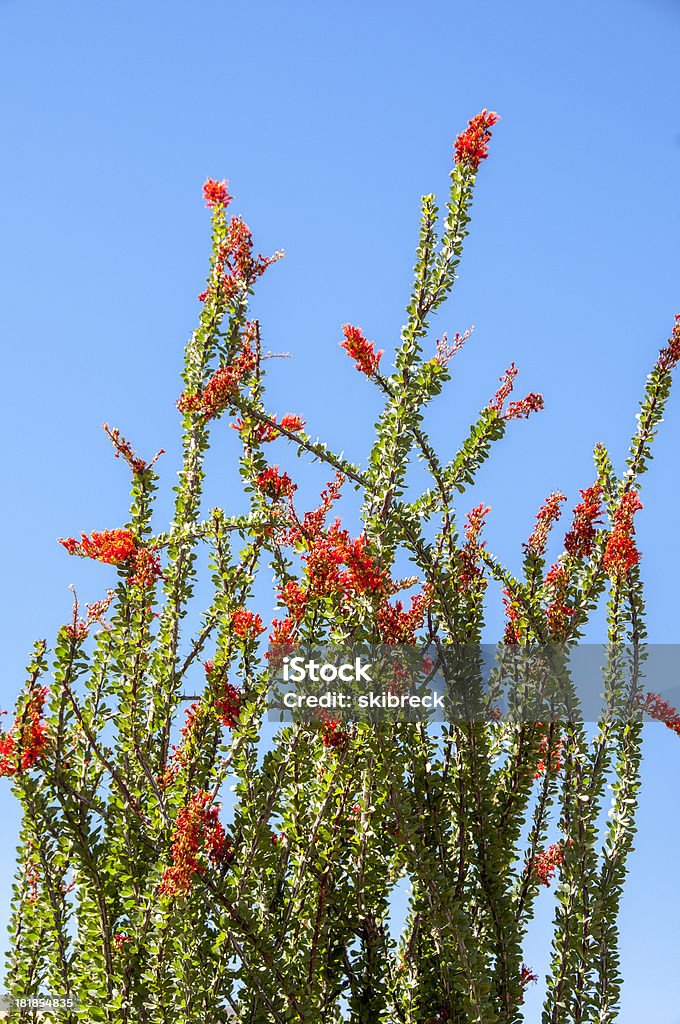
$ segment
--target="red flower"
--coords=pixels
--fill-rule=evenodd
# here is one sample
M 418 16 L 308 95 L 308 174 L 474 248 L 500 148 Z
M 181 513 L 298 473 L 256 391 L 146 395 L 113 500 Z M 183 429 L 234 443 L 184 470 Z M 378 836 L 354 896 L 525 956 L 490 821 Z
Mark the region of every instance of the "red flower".
M 256 483 L 265 494 L 275 500 L 285 497 L 290 497 L 296 489 L 296 486 L 286 472 L 279 473 L 278 466 L 270 466 L 256 478 Z
M 545 585 L 547 589 L 552 591 L 552 600 L 546 610 L 546 614 L 548 625 L 548 630 L 552 639 L 558 642 L 566 641 L 575 609 L 566 603 L 569 583 L 569 575 L 564 565 L 559 562 L 551 567 L 545 578 Z
M 341 473 L 337 473 L 334 481 L 329 482 L 326 488 L 321 493 L 321 505 L 316 509 L 305 513 L 302 522 L 295 518 L 295 524 L 286 534 L 283 542 L 294 545 L 303 542 L 311 543 L 321 535 L 329 512 L 333 505 L 338 500 L 345 477 Z
M 500 415 L 507 421 L 520 418 L 528 418 L 531 413 L 544 409 L 543 397 L 536 393 L 530 393 L 519 401 L 510 403 L 507 410 L 503 411 L 504 403 L 512 392 L 518 371 L 513 362 L 500 379 L 501 385 L 488 406 Z
M 0 776 L 14 776 L 33 767 L 45 750 L 48 740 L 46 724 L 43 719 L 44 707 L 49 690 L 46 686 L 33 689 L 19 717 L 7 733 L 0 737 Z
M 308 597 L 307 592 L 301 587 L 297 581 L 289 580 L 281 590 L 279 594 L 279 598 L 286 606 L 289 612 L 294 618 L 299 620 L 303 617 L 307 603 Z
M 564 540 L 565 550 L 573 557 L 581 559 L 589 557 L 592 551 L 596 533 L 596 528 L 601 524 L 602 498 L 602 486 L 597 483 L 581 492 L 582 501 L 575 506 L 572 525 Z
M 515 645 L 520 643 L 522 639 L 522 613 L 519 605 L 514 599 L 509 590 L 503 590 L 503 601 L 506 618 L 507 619 L 504 632 L 504 643 L 507 645 Z
M 496 392 L 490 403 L 490 408 L 502 414 L 503 405 L 513 389 L 514 385 L 514 381 L 518 373 L 518 371 L 513 362 L 503 375 L 499 379 L 501 386 Z
M 86 618 L 79 618 L 79 606 L 76 598 L 74 600 L 72 621 L 64 627 L 67 634 L 72 641 L 79 641 L 86 638 L 92 625 L 97 622 L 108 632 L 108 627 L 103 617 L 113 601 L 114 593 L 111 589 L 105 599 L 86 605 L 87 613 Z
M 230 425 L 240 433 L 247 427 L 256 441 L 262 443 L 273 441 L 280 436 L 279 426 L 292 433 L 296 433 L 304 429 L 305 423 L 299 416 L 292 414 L 286 414 L 280 419 L 280 424 L 276 424 L 275 417 L 271 423 L 260 421 L 253 425 L 247 424 L 240 418 Z
M 525 987 L 530 983 L 534 983 L 538 981 L 538 976 L 528 967 L 522 963 L 520 980 L 523 987 Z
M 536 879 L 548 887 L 558 867 L 561 866 L 564 860 L 564 851 L 562 843 L 555 843 L 542 852 L 537 854 L 534 860 L 533 871 Z
M 321 735 L 323 746 L 327 748 L 334 749 L 344 746 L 348 739 L 349 735 L 339 720 L 325 716 L 322 724 Z
M 474 116 L 468 123 L 467 127 L 456 139 L 454 149 L 456 163 L 464 163 L 477 170 L 481 162 L 488 157 L 488 146 L 492 135 L 491 128 L 500 120 L 497 113 L 485 109 L 480 113 Z
M 465 530 L 466 542 L 460 552 L 460 559 L 461 567 L 459 579 L 462 590 L 468 590 L 476 582 L 480 585 L 484 578 L 482 569 L 478 563 L 480 553 L 485 546 L 485 542 L 480 542 L 479 537 L 487 516 L 491 509 L 482 503 L 467 513 Z
M 544 735 L 541 740 L 538 753 L 540 758 L 537 764 L 533 779 L 538 779 L 547 773 L 550 774 L 556 774 L 561 770 L 562 764 L 562 749 L 563 745 L 561 740 L 550 749 L 550 744 L 548 735 Z
M 309 594 L 321 596 L 334 595 L 347 598 L 353 595 L 362 594 L 384 596 L 394 589 L 389 574 L 376 563 L 369 550 L 368 542 L 364 535 L 352 540 L 348 531 L 340 527 L 339 521 L 332 525 L 326 534 L 321 534 L 315 538 L 308 552 L 303 556 L 310 579 Z
M 291 646 L 292 638 L 297 625 L 295 621 L 289 617 L 282 620 L 274 619 L 272 623 L 272 632 L 269 638 L 271 644 L 276 645 Z
M 232 627 L 235 635 L 247 640 L 253 640 L 265 630 L 260 615 L 247 610 L 244 608 L 237 608 L 234 612 L 232 618 Z
M 116 952 L 121 952 L 124 946 L 124 944 L 131 941 L 130 937 L 125 933 L 120 933 L 116 932 L 113 937 Z
M 260 254 L 253 255 L 252 235 L 247 225 L 240 217 L 233 217 L 228 225 L 225 243 L 219 247 L 215 268 L 215 272 L 222 297 L 227 302 L 243 287 L 249 287 L 272 264 L 283 256 L 283 252 L 277 252 L 271 257 L 264 257 Z
M 191 887 L 194 875 L 205 873 L 206 865 L 197 858 L 202 846 L 207 859 L 213 864 L 229 862 L 233 855 L 233 848 L 219 820 L 218 808 L 212 804 L 212 795 L 204 791 L 198 791 L 190 799 L 187 805 L 179 813 L 171 850 L 172 865 L 164 872 L 159 891 L 163 895 L 172 897 L 188 891 Z
M 280 425 L 285 429 L 293 433 L 301 432 L 305 425 L 305 421 L 295 414 L 285 414 L 280 421 Z
M 525 554 L 529 555 L 542 556 L 545 551 L 548 535 L 552 526 L 561 516 L 560 504 L 567 499 L 561 492 L 552 492 L 537 513 L 536 522 L 533 532 L 524 546 Z
M 368 341 L 359 328 L 354 327 L 349 324 L 344 324 L 343 331 L 346 340 L 340 343 L 351 358 L 355 360 L 356 369 L 368 376 L 374 375 L 378 371 L 380 360 L 385 350 L 375 352 L 373 343 Z
M 136 455 L 130 444 L 121 434 L 118 428 L 111 428 L 106 422 L 103 426 L 104 430 L 114 446 L 116 458 L 121 457 L 125 460 L 134 473 L 140 475 L 153 465 L 157 458 L 164 452 L 161 448 L 152 461 L 148 464 Z
M 668 371 L 673 369 L 680 361 L 680 313 L 675 318 L 675 322 L 673 330 L 667 346 L 661 349 L 659 356 L 658 363 L 659 368 L 663 371 Z
M 219 414 L 227 408 L 232 397 L 236 393 L 243 378 L 255 368 L 256 358 L 248 339 L 244 339 L 241 351 L 231 365 L 218 368 L 212 375 L 202 392 L 183 392 L 177 402 L 177 409 L 183 413 L 202 412 L 207 420 Z
M 226 208 L 233 197 L 228 194 L 228 182 L 225 180 L 219 182 L 213 179 L 208 178 L 203 186 L 203 194 L 206 201 L 206 207 L 211 208 L 217 205 L 222 206 Z
M 648 692 L 644 698 L 640 696 L 639 701 L 640 707 L 643 713 L 655 720 L 661 722 L 678 735 L 680 735 L 680 715 L 675 707 L 659 695 L 654 693 Z
M 388 601 L 384 601 L 377 610 L 375 618 L 382 642 L 389 644 L 416 644 L 416 631 L 423 626 L 425 613 L 430 602 L 431 597 L 427 586 L 423 593 L 411 597 L 410 609 L 405 612 L 402 602 L 398 600 L 393 607 Z
M 640 556 L 633 538 L 635 534 L 634 521 L 634 516 L 643 506 L 636 491 L 632 490 L 624 494 L 614 516 L 614 525 L 606 546 L 603 559 L 603 565 L 607 573 L 613 578 L 623 578 L 640 560 Z
M 535 393 L 529 393 L 523 399 L 509 404 L 504 414 L 504 419 L 508 421 L 521 418 L 528 418 L 532 412 L 541 411 L 544 407 L 544 400 L 541 394 Z
M 120 565 L 125 562 L 135 553 L 136 545 L 134 537 L 128 529 L 114 529 L 100 532 L 94 531 L 88 536 L 83 533 L 80 541 L 70 538 L 63 539 L 59 537 L 59 542 L 65 547 L 69 554 L 76 554 L 82 557 L 88 557 L 109 564 Z
M 215 701 L 215 707 L 224 726 L 230 729 L 236 728 L 241 709 L 241 693 L 238 689 L 228 682 L 223 682 L 221 694 Z
M 153 548 L 139 547 L 134 554 L 133 566 L 135 571 L 128 581 L 129 585 L 144 588 L 153 586 L 163 575 L 159 556 Z

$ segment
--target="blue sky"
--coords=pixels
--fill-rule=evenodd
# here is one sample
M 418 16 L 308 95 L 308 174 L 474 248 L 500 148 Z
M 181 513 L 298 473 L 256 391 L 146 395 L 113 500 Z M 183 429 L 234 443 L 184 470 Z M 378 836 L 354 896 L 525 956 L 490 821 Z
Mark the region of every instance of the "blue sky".
M 0 411 L 4 452 L 2 633 L 4 655 L 0 705 L 11 706 L 32 639 L 51 635 L 69 613 L 68 583 L 77 577 L 83 600 L 101 596 L 100 568 L 70 564 L 54 537 L 117 524 L 126 517 L 126 477 L 99 428 L 104 419 L 119 426 L 145 454 L 164 446 L 164 495 L 175 481 L 178 418 L 174 407 L 183 344 L 195 321 L 205 268 L 208 222 L 199 194 L 205 176 L 226 177 L 262 253 L 285 247 L 287 258 L 264 278 L 255 303 L 267 345 L 294 357 L 271 365 L 270 406 L 303 413 L 311 428 L 359 461 L 365 456 L 377 407 L 372 393 L 338 347 L 342 322 L 358 323 L 388 354 L 399 332 L 412 262 L 421 192 L 445 193 L 453 139 L 470 116 L 486 105 L 501 113 L 490 159 L 479 176 L 472 228 L 454 298 L 436 323 L 438 333 L 477 326 L 445 397 L 432 409 L 431 431 L 447 454 L 496 387 L 496 379 L 514 358 L 521 370 L 517 391 L 542 390 L 547 411 L 512 430 L 468 502 L 490 501 L 489 546 L 515 562 L 537 505 L 556 486 L 573 498 L 592 481 L 591 443 L 603 439 L 621 460 L 645 376 L 679 309 L 680 149 L 677 67 L 680 26 L 679 0 L 574 0 L 568 5 L 492 0 L 433 2 L 197 4 L 152 0 L 101 5 L 0 0 L 0 98 L 5 154 L 0 168 L 1 292 L 5 386 Z M 624 1024 L 646 1017 L 662 1024 L 680 1021 L 671 981 L 680 967 L 677 921 L 680 898 L 669 882 L 668 863 L 680 841 L 675 783 L 680 757 L 677 738 L 659 728 L 648 729 L 640 833 L 623 915 Z M 657 444 L 639 525 L 653 641 L 679 642 L 677 611 L 680 396 L 676 394 Z M 5 787 L 2 791 L 0 921 L 6 905 L 17 815 Z M 217 497 L 230 501 L 232 439 L 225 428 L 211 455 Z M 540 936 L 528 961 L 542 969 Z

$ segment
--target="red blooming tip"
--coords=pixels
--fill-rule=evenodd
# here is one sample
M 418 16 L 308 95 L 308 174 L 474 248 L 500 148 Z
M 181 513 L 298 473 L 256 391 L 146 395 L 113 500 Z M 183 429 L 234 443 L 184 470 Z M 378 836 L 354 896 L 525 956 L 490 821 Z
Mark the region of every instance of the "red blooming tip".
M 469 121 L 467 127 L 456 139 L 454 147 L 455 162 L 459 164 L 466 164 L 476 171 L 481 162 L 488 157 L 488 148 L 492 133 L 491 128 L 500 120 L 497 113 L 485 109 Z
M 325 715 L 321 729 L 321 735 L 323 746 L 327 748 L 334 749 L 344 746 L 350 736 L 342 726 L 340 720 L 334 719 L 329 716 Z
M 592 486 L 580 492 L 582 499 L 574 508 L 572 527 L 565 536 L 564 543 L 566 552 L 574 558 L 582 559 L 590 556 L 594 544 L 597 526 L 601 525 L 602 497 L 602 486 L 597 483 Z
M 675 707 L 658 694 L 648 692 L 644 698 L 640 694 L 638 700 L 642 712 L 655 720 L 664 724 L 670 729 L 678 735 L 680 735 L 680 715 Z
M 256 477 L 256 482 L 259 488 L 268 496 L 275 500 L 285 497 L 290 497 L 296 489 L 296 486 L 286 472 L 279 473 L 277 466 L 271 466 Z
M 564 861 L 564 847 L 562 843 L 555 843 L 550 846 L 544 851 L 537 854 L 533 864 L 535 878 L 545 886 L 549 886 L 554 874 Z
M 531 535 L 524 546 L 525 554 L 541 557 L 545 552 L 548 535 L 553 525 L 561 516 L 561 503 L 567 499 L 561 492 L 552 492 L 538 511 L 536 523 Z
M 244 608 L 237 608 L 234 612 L 232 618 L 232 628 L 235 635 L 246 640 L 253 640 L 265 630 L 260 615 L 247 610 Z
M 529 393 L 524 398 L 519 401 L 510 403 L 504 414 L 505 421 L 522 418 L 528 418 L 531 413 L 543 410 L 544 406 L 544 400 L 542 395 L 537 393 Z
M 136 544 L 133 534 L 128 529 L 115 529 L 102 531 L 93 531 L 89 536 L 83 533 L 79 542 L 73 538 L 58 539 L 60 543 L 64 546 L 68 553 L 90 558 L 107 564 L 120 565 L 128 561 L 136 551 Z
M 239 716 L 241 709 L 241 693 L 234 685 L 224 681 L 220 695 L 215 701 L 215 707 L 222 722 L 225 727 L 232 729 L 237 725 Z
M 641 559 L 634 540 L 635 535 L 634 516 L 643 506 L 636 491 L 632 490 L 624 494 L 618 508 L 614 514 L 614 524 L 613 529 L 608 539 L 604 554 L 603 563 L 606 572 L 614 579 L 622 579 Z
M 290 614 L 295 620 L 300 620 L 304 615 L 308 599 L 307 592 L 294 580 L 289 580 L 279 592 L 279 597 L 282 602 L 287 608 Z
M 49 692 L 47 687 L 38 687 L 32 691 L 23 710 L 7 733 L 0 735 L 0 776 L 14 776 L 33 767 L 43 753 L 48 742 L 47 726 L 43 717 L 45 703 Z
M 205 860 L 214 865 L 228 862 L 233 857 L 233 846 L 219 820 L 218 808 L 212 804 L 212 796 L 204 791 L 197 791 L 178 815 L 171 850 L 172 865 L 164 872 L 159 891 L 162 896 L 173 897 L 188 891 L 196 874 L 203 874 L 207 870 Z
M 675 322 L 671 337 L 669 338 L 668 345 L 661 350 L 659 355 L 658 364 L 659 368 L 663 371 L 668 371 L 673 369 L 680 361 L 680 313 L 675 318 Z
M 523 987 L 530 983 L 534 983 L 538 981 L 538 975 L 533 972 L 529 967 L 522 963 L 520 980 Z
M 203 193 L 206 203 L 206 207 L 211 208 L 218 205 L 226 208 L 233 197 L 228 192 L 228 182 L 224 180 L 220 182 L 216 180 L 208 178 L 203 186 Z
M 346 340 L 339 344 L 344 348 L 350 357 L 355 361 L 356 369 L 368 376 L 374 375 L 378 371 L 380 360 L 385 350 L 380 350 L 376 353 L 374 349 L 374 344 L 366 339 L 360 329 L 349 324 L 345 324 L 342 329 Z

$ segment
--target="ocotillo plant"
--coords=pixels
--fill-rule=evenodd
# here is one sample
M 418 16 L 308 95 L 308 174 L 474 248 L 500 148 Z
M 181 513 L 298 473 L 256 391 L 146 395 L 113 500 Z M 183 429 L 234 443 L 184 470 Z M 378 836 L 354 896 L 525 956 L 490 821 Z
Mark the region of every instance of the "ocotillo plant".
M 606 716 L 591 732 L 579 721 L 533 722 L 492 715 L 485 721 L 360 723 L 332 718 L 265 729 L 268 671 L 266 636 L 275 644 L 475 645 L 481 640 L 490 578 L 503 584 L 507 646 L 576 643 L 597 603 L 608 599 L 608 642 L 639 642 L 645 635 L 634 518 L 641 505 L 637 492 L 680 354 L 680 319 L 651 371 L 625 473 L 618 477 L 602 444 L 595 448 L 595 478 L 582 492 L 556 564 L 546 566 L 546 541 L 562 510 L 562 494 L 549 495 L 525 544 L 521 579 L 503 567 L 481 539 L 488 508 L 478 504 L 461 519 L 458 504 L 510 424 L 542 408 L 540 394 L 511 401 L 516 369 L 511 365 L 454 457 L 438 455 L 426 432 L 423 413 L 450 378 L 450 364 L 467 335 L 430 342 L 430 320 L 453 289 L 468 227 L 477 172 L 487 153 L 496 114 L 483 110 L 456 139 L 449 197 L 441 219 L 433 195 L 424 196 L 412 291 L 392 370 L 357 326 L 344 325 L 342 346 L 385 403 L 364 465 L 354 465 L 311 436 L 298 414 L 275 419 L 266 409 L 261 325 L 247 314 L 255 282 L 278 257 L 256 256 L 247 224 L 229 214 L 227 183 L 208 179 L 203 190 L 212 218 L 212 255 L 199 324 L 187 345 L 180 398 L 183 452 L 171 524 L 161 531 L 154 521 L 156 462 L 141 459 L 117 429 L 107 428 L 116 455 L 128 465 L 132 482 L 129 521 L 60 541 L 70 555 L 101 562 L 103 600 L 74 611 L 51 648 L 37 643 L 13 720 L 0 739 L 0 765 L 23 808 L 6 986 L 15 999 L 11 1020 L 38 1019 L 27 997 L 52 996 L 43 1020 L 65 1021 L 310 1024 L 347 1020 L 369 1024 L 508 1024 L 521 1019 L 526 986 L 535 978 L 521 951 L 542 885 L 555 885 L 557 898 L 543 1022 L 614 1021 L 621 993 L 616 920 L 633 837 L 642 725 Z M 203 506 L 204 460 L 213 431 L 228 425 L 238 430 L 247 514 Z M 313 510 L 298 508 L 295 483 L 269 453 L 284 443 L 329 468 L 330 481 Z M 281 614 L 266 627 L 252 595 L 259 573 L 272 571 Z M 363 530 L 355 537 L 334 514 L 343 485 L 363 496 Z M 212 598 L 193 635 L 185 623 L 194 620 L 201 549 L 209 551 Z M 417 498 L 408 489 L 413 459 L 425 465 L 432 482 Z M 649 695 L 645 709 L 680 732 L 673 709 Z M 394 890 L 403 879 L 409 884 L 407 913 L 395 922 Z M 408 555 L 415 576 L 401 579 L 396 567 Z M 611 783 L 613 807 L 604 828 L 601 813 Z M 198 691 L 186 713 L 181 699 Z

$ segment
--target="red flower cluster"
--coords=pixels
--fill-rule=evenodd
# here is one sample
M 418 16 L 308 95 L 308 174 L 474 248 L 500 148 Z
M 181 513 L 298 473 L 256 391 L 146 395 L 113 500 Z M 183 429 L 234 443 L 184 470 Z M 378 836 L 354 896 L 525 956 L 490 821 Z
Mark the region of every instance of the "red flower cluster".
M 552 879 L 557 869 L 564 862 L 564 851 L 562 843 L 555 843 L 550 846 L 544 851 L 536 855 L 533 868 L 535 877 L 544 885 L 549 886 Z
M 308 599 L 308 594 L 300 585 L 296 580 L 289 580 L 284 586 L 279 593 L 279 598 L 286 607 L 293 618 L 299 620 L 303 617 L 306 607 Z
M 136 550 L 133 563 L 135 571 L 130 577 L 128 581 L 131 586 L 136 586 L 143 588 L 154 586 L 157 580 L 163 577 L 160 560 L 156 550 L 152 548 L 141 547 Z
M 461 588 L 467 592 L 475 583 L 480 584 L 484 579 L 483 570 L 478 563 L 480 553 L 485 546 L 485 542 L 480 542 L 479 538 L 488 514 L 492 508 L 481 503 L 467 513 L 466 519 L 465 532 L 466 541 L 460 552 L 461 569 L 459 579 Z
M 309 577 L 309 594 L 317 596 L 337 596 L 348 598 L 361 594 L 385 596 L 394 589 L 388 573 L 378 566 L 370 552 L 368 542 L 364 535 L 353 540 L 347 530 L 341 527 L 338 520 L 325 534 L 318 535 L 303 558 Z
M 550 749 L 549 736 L 543 735 L 539 748 L 539 754 L 540 760 L 538 761 L 534 775 L 534 779 L 538 779 L 546 774 L 556 774 L 561 770 L 562 764 L 562 751 L 563 745 L 561 740 Z
M 235 635 L 246 640 L 253 640 L 264 631 L 262 619 L 260 615 L 247 610 L 244 608 L 237 608 L 234 612 L 232 618 L 232 628 Z
M 228 182 L 225 180 L 219 182 L 213 179 L 208 178 L 203 186 L 203 193 L 206 203 L 206 207 L 211 208 L 217 205 L 222 206 L 226 208 L 233 197 L 228 192 Z
M 504 420 L 509 421 L 515 419 L 528 418 L 532 412 L 540 411 L 544 409 L 544 400 L 542 394 L 530 392 L 523 399 L 509 404 L 504 414 Z
M 477 170 L 480 163 L 488 157 L 488 148 L 492 133 L 491 130 L 500 118 L 496 112 L 484 110 L 470 119 L 466 128 L 456 139 L 454 149 L 456 163 L 464 163 Z
M 130 936 L 126 933 L 120 933 L 116 932 L 113 937 L 115 949 L 117 953 L 121 952 L 125 944 L 131 941 Z
M 502 411 L 505 402 L 513 390 L 518 371 L 513 362 L 500 379 L 501 385 L 488 405 L 507 421 L 522 418 L 528 418 L 532 412 L 539 411 L 545 407 L 542 395 L 535 393 L 530 393 L 521 400 L 510 403 L 506 411 Z
M 356 369 L 368 376 L 374 375 L 378 372 L 380 360 L 385 350 L 380 350 L 376 353 L 374 349 L 374 344 L 367 340 L 360 329 L 349 324 L 345 324 L 342 329 L 346 340 L 340 343 L 351 358 L 355 360 Z
M 375 620 L 382 642 L 389 644 L 416 644 L 416 631 L 423 626 L 425 613 L 432 597 L 427 586 L 423 593 L 411 597 L 410 610 L 404 611 L 402 601 L 397 601 L 393 607 L 386 599 L 376 611 Z
M 340 496 L 340 491 L 345 479 L 341 473 L 337 473 L 334 481 L 329 482 L 326 488 L 321 493 L 321 503 L 318 508 L 304 514 L 302 522 L 296 519 L 295 524 L 285 535 L 283 539 L 284 543 L 295 545 L 302 543 L 310 544 L 318 538 L 323 531 L 329 511 Z M 295 514 L 293 509 L 291 514 Z
M 324 747 L 332 749 L 336 749 L 345 745 L 349 737 L 349 735 L 342 725 L 341 721 L 329 717 L 325 717 L 322 724 L 321 733 L 322 742 Z
M 536 519 L 536 524 L 532 533 L 524 546 L 525 554 L 528 555 L 532 554 L 539 557 L 544 554 L 547 542 L 548 535 L 553 525 L 561 516 L 561 503 L 566 500 L 565 496 L 559 492 L 552 492 L 539 510 Z
M 241 710 L 241 693 L 236 687 L 226 681 L 223 686 L 221 695 L 215 701 L 215 708 L 224 726 L 230 729 L 236 728 Z
M 100 532 L 93 531 L 89 536 L 83 533 L 79 542 L 74 538 L 58 538 L 59 541 L 71 555 L 91 558 L 106 564 L 112 564 L 119 567 L 129 565 L 134 571 L 128 580 L 129 585 L 143 587 L 153 586 L 162 575 L 160 560 L 154 548 L 138 547 L 131 531 L 124 529 L 114 529 Z M 80 621 L 85 631 L 95 618 L 100 618 L 98 613 L 87 622 Z M 75 633 L 80 632 L 85 635 L 81 630 L 75 627 Z M 79 626 L 77 621 L 73 627 Z
M 614 524 L 613 529 L 608 539 L 604 554 L 603 563 L 606 572 L 613 578 L 622 578 L 626 576 L 630 569 L 639 563 L 640 556 L 633 538 L 635 534 L 634 521 L 634 516 L 643 506 L 636 491 L 632 490 L 624 494 L 614 516 Z
M 503 590 L 503 601 L 506 618 L 506 622 L 503 642 L 507 645 L 515 645 L 520 643 L 522 639 L 522 615 L 520 607 L 508 590 Z
M 233 216 L 227 228 L 225 242 L 219 247 L 214 268 L 214 287 L 218 298 L 228 303 L 240 292 L 251 287 L 255 280 L 261 276 L 269 266 L 284 255 L 280 251 L 269 257 L 265 257 L 260 254 L 253 255 L 252 235 L 249 228 L 241 218 Z M 212 291 L 211 286 L 199 296 L 199 301 L 206 301 Z
M 680 313 L 675 318 L 675 322 L 673 330 L 667 346 L 661 349 L 658 360 L 658 366 L 663 371 L 668 371 L 673 369 L 680 361 Z
M 534 983 L 538 981 L 538 976 L 529 967 L 522 963 L 520 979 L 522 986 L 525 987 L 530 983 Z
M 274 500 L 278 500 L 283 497 L 291 497 L 297 487 L 286 472 L 279 473 L 278 466 L 270 466 L 256 477 L 256 483 L 265 494 Z
M 601 524 L 602 500 L 602 486 L 597 483 L 592 486 L 580 492 L 582 499 L 574 508 L 573 520 L 571 528 L 565 536 L 564 541 L 565 549 L 570 556 L 581 559 L 589 557 L 592 551 L 596 533 L 596 528 Z
M 44 751 L 48 741 L 47 728 L 43 718 L 44 707 L 48 692 L 47 686 L 34 689 L 20 715 L 8 732 L 0 737 L 0 776 L 14 776 L 33 767 Z
M 241 432 L 247 428 L 254 439 L 260 443 L 271 442 L 281 435 L 278 426 L 292 433 L 297 433 L 303 430 L 305 423 L 300 417 L 294 414 L 285 414 L 277 425 L 275 417 L 272 423 L 259 422 L 254 425 L 248 425 L 240 418 L 231 424 L 232 428 Z
M 164 454 L 164 450 L 160 449 L 149 464 L 137 456 L 130 444 L 122 435 L 117 428 L 110 428 L 106 422 L 103 426 L 104 430 L 114 446 L 116 458 L 121 457 L 125 460 L 133 472 L 138 475 L 142 474 L 153 465 L 160 455 Z
M 181 413 L 194 412 L 201 412 L 207 420 L 223 412 L 228 406 L 232 397 L 236 393 L 243 378 L 253 371 L 256 362 L 254 352 L 246 339 L 239 354 L 231 365 L 218 368 L 208 381 L 203 391 L 199 393 L 182 393 L 177 403 L 177 407 Z
M 163 895 L 172 897 L 190 890 L 194 875 L 205 873 L 206 865 L 199 861 L 198 855 L 202 848 L 209 861 L 215 865 L 229 861 L 233 855 L 233 848 L 219 820 L 219 809 L 212 804 L 212 795 L 204 791 L 198 791 L 190 799 L 187 805 L 178 815 L 176 829 L 171 849 L 172 865 L 164 872 L 159 891 Z
M 88 557 L 109 564 L 120 565 L 126 562 L 136 552 L 136 542 L 131 532 L 126 529 L 113 529 L 99 532 L 94 530 L 89 536 L 83 533 L 79 542 L 74 538 L 58 538 L 59 541 L 71 555 L 75 554 L 82 557 Z
M 648 692 L 644 698 L 640 697 L 639 703 L 641 711 L 653 719 L 662 723 L 678 735 L 680 735 L 680 712 L 667 701 L 659 695 L 654 693 Z
M 282 661 L 283 656 L 292 652 L 294 645 L 294 637 L 297 627 L 297 621 L 289 616 L 283 619 L 274 619 L 272 622 L 272 631 L 269 637 L 270 644 L 277 646 L 280 650 L 273 652 L 267 652 L 266 657 L 270 660 L 272 668 L 276 668 Z
M 501 386 L 497 390 L 493 398 L 488 406 L 499 413 L 502 413 L 503 406 L 506 400 L 512 392 L 514 386 L 514 382 L 518 372 L 514 361 L 499 379 Z
M 241 709 L 241 691 L 226 680 L 224 669 L 218 671 L 217 676 L 213 660 L 207 660 L 204 664 L 207 677 L 213 682 L 220 680 L 220 692 L 214 702 L 214 708 L 221 720 L 223 725 L 232 730 L 236 726 Z M 193 724 L 193 717 L 190 721 L 188 712 L 185 728 L 187 732 Z M 201 705 L 193 705 L 192 708 L 197 712 Z
M 552 639 L 558 642 L 563 642 L 567 639 L 575 609 L 566 604 L 569 581 L 568 572 L 560 561 L 551 567 L 545 578 L 545 587 L 553 592 L 553 599 L 546 609 L 546 614 L 549 632 Z

